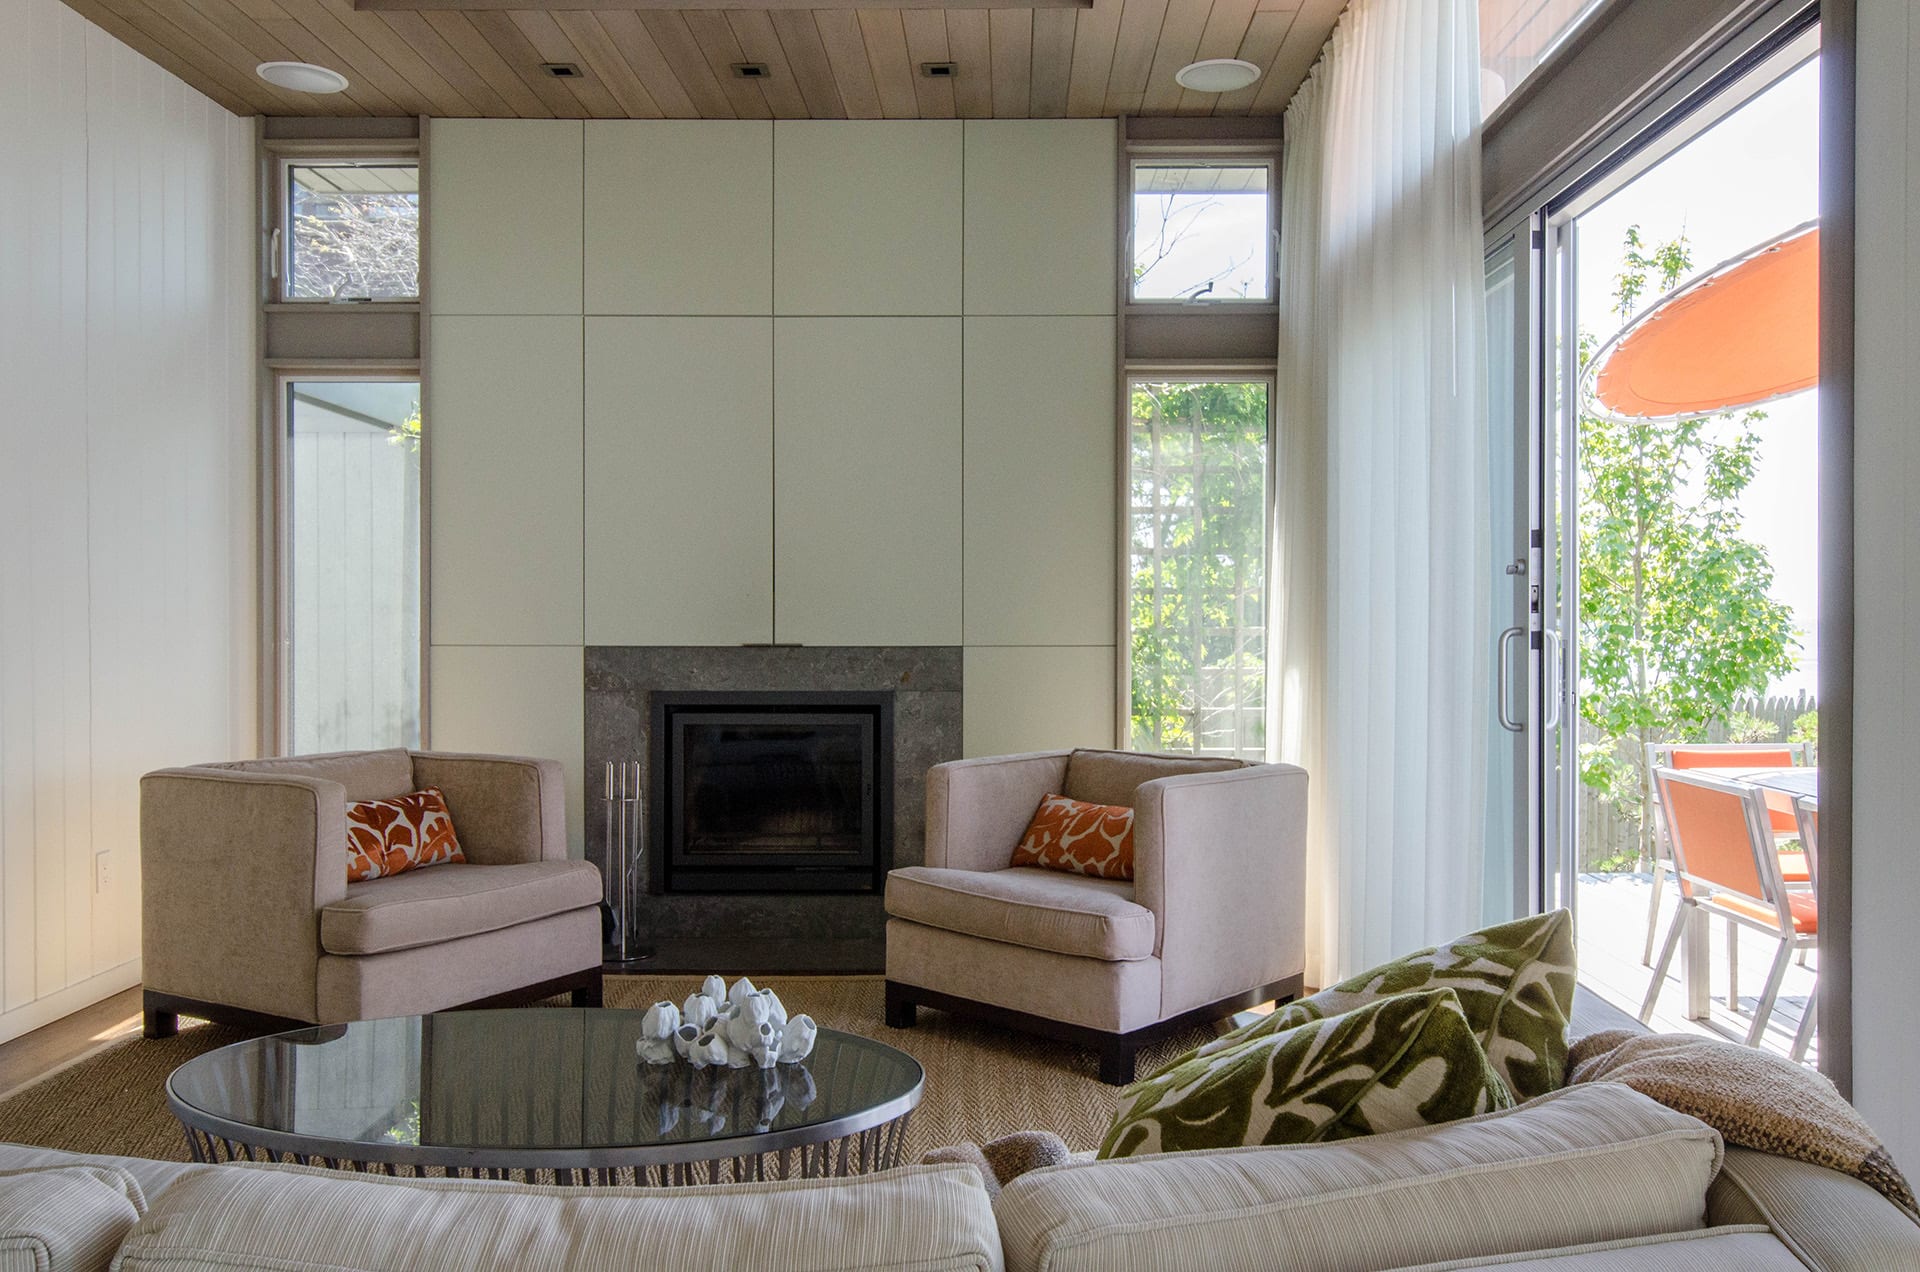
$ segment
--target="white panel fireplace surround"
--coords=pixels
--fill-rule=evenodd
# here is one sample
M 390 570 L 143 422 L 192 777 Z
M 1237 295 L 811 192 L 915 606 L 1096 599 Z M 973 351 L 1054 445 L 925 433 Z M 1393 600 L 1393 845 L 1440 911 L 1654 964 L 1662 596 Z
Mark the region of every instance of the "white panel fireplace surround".
M 952 754 L 1114 743 L 1119 382 L 1116 369 L 1115 121 L 430 121 L 428 126 L 428 265 L 433 277 L 425 379 L 430 494 L 432 745 L 546 752 L 582 728 L 580 695 L 557 696 L 555 671 L 596 647 L 731 650 L 775 643 L 951 651 L 958 731 L 960 662 L 980 696 L 967 702 Z M 583 744 L 563 753 L 576 827 L 596 811 L 580 797 L 602 757 Z M 478 667 L 539 680 L 499 691 L 510 710 L 469 702 Z

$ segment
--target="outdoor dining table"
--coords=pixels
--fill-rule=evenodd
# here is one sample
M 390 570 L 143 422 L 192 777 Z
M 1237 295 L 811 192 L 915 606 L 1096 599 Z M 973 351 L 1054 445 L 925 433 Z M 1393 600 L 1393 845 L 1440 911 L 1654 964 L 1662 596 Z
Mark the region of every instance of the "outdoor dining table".
M 1811 766 L 1716 769 L 1712 771 L 1718 776 L 1760 787 L 1771 793 L 1780 793 L 1786 795 L 1789 806 L 1794 798 L 1817 795 L 1818 768 Z

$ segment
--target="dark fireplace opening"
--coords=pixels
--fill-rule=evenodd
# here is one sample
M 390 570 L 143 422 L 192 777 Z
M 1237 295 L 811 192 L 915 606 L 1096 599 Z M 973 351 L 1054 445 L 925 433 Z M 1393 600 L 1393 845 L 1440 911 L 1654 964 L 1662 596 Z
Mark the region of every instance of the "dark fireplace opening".
M 880 890 L 892 855 L 892 695 L 888 693 L 655 692 L 652 704 L 653 887 L 656 892 L 875 892 Z

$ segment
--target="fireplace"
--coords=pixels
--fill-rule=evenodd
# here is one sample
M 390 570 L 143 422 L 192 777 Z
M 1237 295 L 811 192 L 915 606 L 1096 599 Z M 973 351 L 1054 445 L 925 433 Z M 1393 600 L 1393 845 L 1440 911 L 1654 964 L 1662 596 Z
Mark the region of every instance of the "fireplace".
M 655 692 L 651 696 L 652 890 L 657 893 L 877 893 L 892 861 L 893 695 L 888 692 Z

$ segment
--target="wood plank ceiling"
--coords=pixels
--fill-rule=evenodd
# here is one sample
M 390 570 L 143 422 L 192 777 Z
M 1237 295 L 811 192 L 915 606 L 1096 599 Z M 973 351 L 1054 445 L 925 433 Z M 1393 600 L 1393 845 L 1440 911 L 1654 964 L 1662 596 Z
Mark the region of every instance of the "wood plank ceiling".
M 66 0 L 83 15 L 237 114 L 561 118 L 989 118 L 1279 114 L 1317 56 L 1346 0 L 1096 0 L 1087 8 L 565 9 L 562 0 L 530 0 L 527 9 L 368 11 L 347 0 Z M 1183 91 L 1173 74 L 1190 60 L 1235 56 L 1262 66 L 1263 78 L 1250 88 L 1222 96 Z M 279 60 L 316 62 L 347 75 L 351 86 L 341 95 L 312 96 L 275 89 L 253 74 L 257 63 Z M 730 67 L 743 61 L 766 64 L 764 79 L 738 79 Z M 573 63 L 582 75 L 558 80 L 541 70 L 542 63 Z M 953 78 L 929 78 L 919 68 L 929 62 L 954 62 Z

